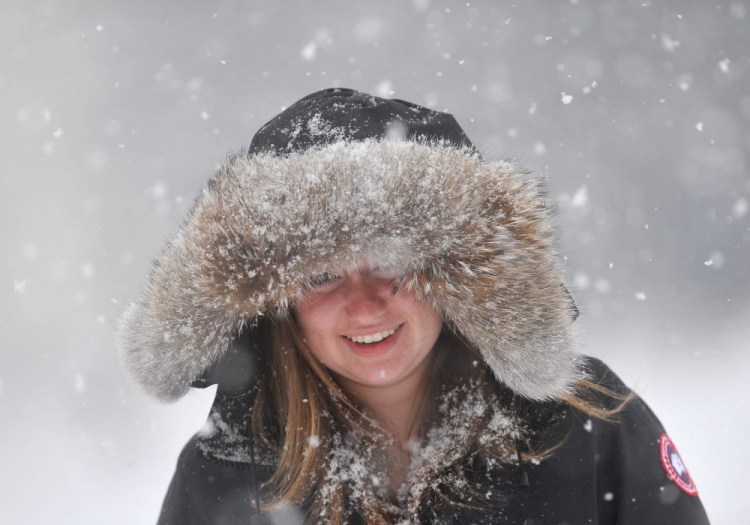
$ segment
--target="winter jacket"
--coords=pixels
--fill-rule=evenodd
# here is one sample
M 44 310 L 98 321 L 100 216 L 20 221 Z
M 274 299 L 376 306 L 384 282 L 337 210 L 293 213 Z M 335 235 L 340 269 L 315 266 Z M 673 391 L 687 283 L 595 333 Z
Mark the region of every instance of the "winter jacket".
M 577 310 L 565 286 L 555 241 L 552 213 L 539 180 L 530 180 L 515 163 L 484 161 L 452 116 L 400 100 L 387 100 L 347 89 L 330 89 L 302 98 L 260 129 L 246 152 L 231 154 L 202 191 L 178 233 L 154 265 L 143 291 L 122 317 L 118 330 L 118 343 L 128 370 L 149 393 L 163 400 L 176 400 L 192 386 L 218 381 L 217 398 L 206 429 L 187 444 L 165 502 L 161 523 L 252 523 L 261 485 L 275 467 L 274 455 L 253 443 L 247 424 L 265 349 L 252 347 L 254 329 L 264 317 L 285 316 L 311 288 L 312 277 L 327 272 L 343 274 L 361 267 L 396 267 L 403 271 L 394 286 L 417 295 L 441 315 L 445 325 L 478 352 L 499 387 L 515 399 L 516 414 L 541 438 L 562 444 L 549 459 L 533 464 L 508 462 L 467 467 L 471 486 L 486 492 L 481 502 L 476 498 L 459 505 L 430 504 L 416 510 L 419 521 L 455 523 L 707 523 L 688 473 L 655 417 L 639 399 L 630 403 L 615 425 L 587 418 L 561 401 L 584 376 L 621 391 L 626 387 L 601 364 L 578 354 L 572 332 Z M 295 522 L 305 510 L 295 509 L 268 518 L 278 523 Z M 460 501 L 467 485 L 447 483 L 446 491 Z
M 478 524 L 490 523 L 528 525 L 588 524 L 611 525 L 703 525 L 709 523 L 694 484 L 658 419 L 643 401 L 636 396 L 613 422 L 606 422 L 586 415 L 561 402 L 527 403 L 524 415 L 542 428 L 540 435 L 548 442 L 560 442 L 560 447 L 548 458 L 541 461 L 474 472 L 474 481 L 487 498 L 480 510 L 449 505 L 424 511 L 424 523 Z M 191 439 L 181 453 L 159 517 L 159 525 L 194 524 L 247 524 L 258 511 L 254 497 L 263 493 L 258 484 L 270 477 L 274 460 L 251 448 L 248 427 L 253 396 L 251 388 L 240 392 L 218 392 L 206 428 Z M 630 391 L 602 361 L 587 357 L 586 364 L 593 380 L 619 393 Z M 267 523 L 302 523 L 304 509 L 290 508 L 276 513 L 264 514 Z M 601 397 L 602 406 L 612 405 L 613 400 Z

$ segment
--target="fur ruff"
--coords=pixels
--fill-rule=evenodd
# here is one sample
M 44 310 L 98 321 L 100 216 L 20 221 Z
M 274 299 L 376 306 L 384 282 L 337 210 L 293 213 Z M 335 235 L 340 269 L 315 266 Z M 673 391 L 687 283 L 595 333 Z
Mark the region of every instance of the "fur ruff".
M 470 151 L 428 143 L 374 141 L 339 143 L 286 156 L 231 154 L 196 200 L 183 226 L 155 264 L 137 301 L 126 310 L 119 325 L 118 344 L 128 369 L 148 392 L 165 401 L 180 398 L 196 378 L 225 352 L 234 336 L 263 315 L 284 315 L 310 288 L 310 278 L 324 272 L 340 273 L 366 266 L 395 266 L 404 270 L 399 286 L 418 295 L 435 308 L 447 323 L 481 353 L 499 381 L 526 398 L 541 400 L 564 396 L 582 374 L 572 340 L 573 306 L 561 280 L 562 274 L 554 248 L 553 215 L 538 180 L 525 180 L 517 165 L 505 162 L 486 162 Z

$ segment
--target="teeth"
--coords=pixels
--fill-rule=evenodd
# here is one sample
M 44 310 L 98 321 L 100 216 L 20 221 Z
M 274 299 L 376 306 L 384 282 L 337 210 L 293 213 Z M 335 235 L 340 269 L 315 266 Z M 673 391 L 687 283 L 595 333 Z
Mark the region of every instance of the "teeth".
M 389 337 L 395 333 L 396 329 L 392 329 L 380 332 L 361 336 L 347 336 L 347 338 L 354 342 L 358 343 L 362 343 L 369 344 L 375 342 L 379 342 Z

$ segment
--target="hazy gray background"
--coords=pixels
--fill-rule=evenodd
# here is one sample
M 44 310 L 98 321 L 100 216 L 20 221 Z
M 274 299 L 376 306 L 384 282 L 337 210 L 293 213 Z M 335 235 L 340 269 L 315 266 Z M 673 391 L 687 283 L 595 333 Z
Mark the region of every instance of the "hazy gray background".
M 602 357 L 655 408 L 681 450 L 714 523 L 740 523 L 746 518 L 747 436 L 750 424 L 748 337 L 750 333 L 750 176 L 750 3 L 746 1 L 441 1 L 317 2 L 225 1 L 99 2 L 4 0 L 0 18 L 0 232 L 0 523 L 153 523 L 181 446 L 204 421 L 213 392 L 196 392 L 173 406 L 162 406 L 142 395 L 119 371 L 113 344 L 113 325 L 202 185 L 228 150 L 245 148 L 255 130 L 285 106 L 311 91 L 330 86 L 352 87 L 451 111 L 489 158 L 517 157 L 532 171 L 548 177 L 551 195 L 559 205 L 563 251 L 567 256 L 587 352 Z

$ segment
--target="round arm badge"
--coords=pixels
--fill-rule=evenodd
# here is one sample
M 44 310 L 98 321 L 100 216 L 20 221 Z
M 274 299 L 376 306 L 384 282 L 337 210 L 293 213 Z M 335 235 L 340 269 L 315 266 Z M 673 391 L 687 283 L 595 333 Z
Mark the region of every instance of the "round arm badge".
M 668 476 L 682 491 L 691 496 L 698 496 L 698 490 L 674 444 L 666 433 L 662 433 L 659 440 L 660 456 L 662 465 Z

